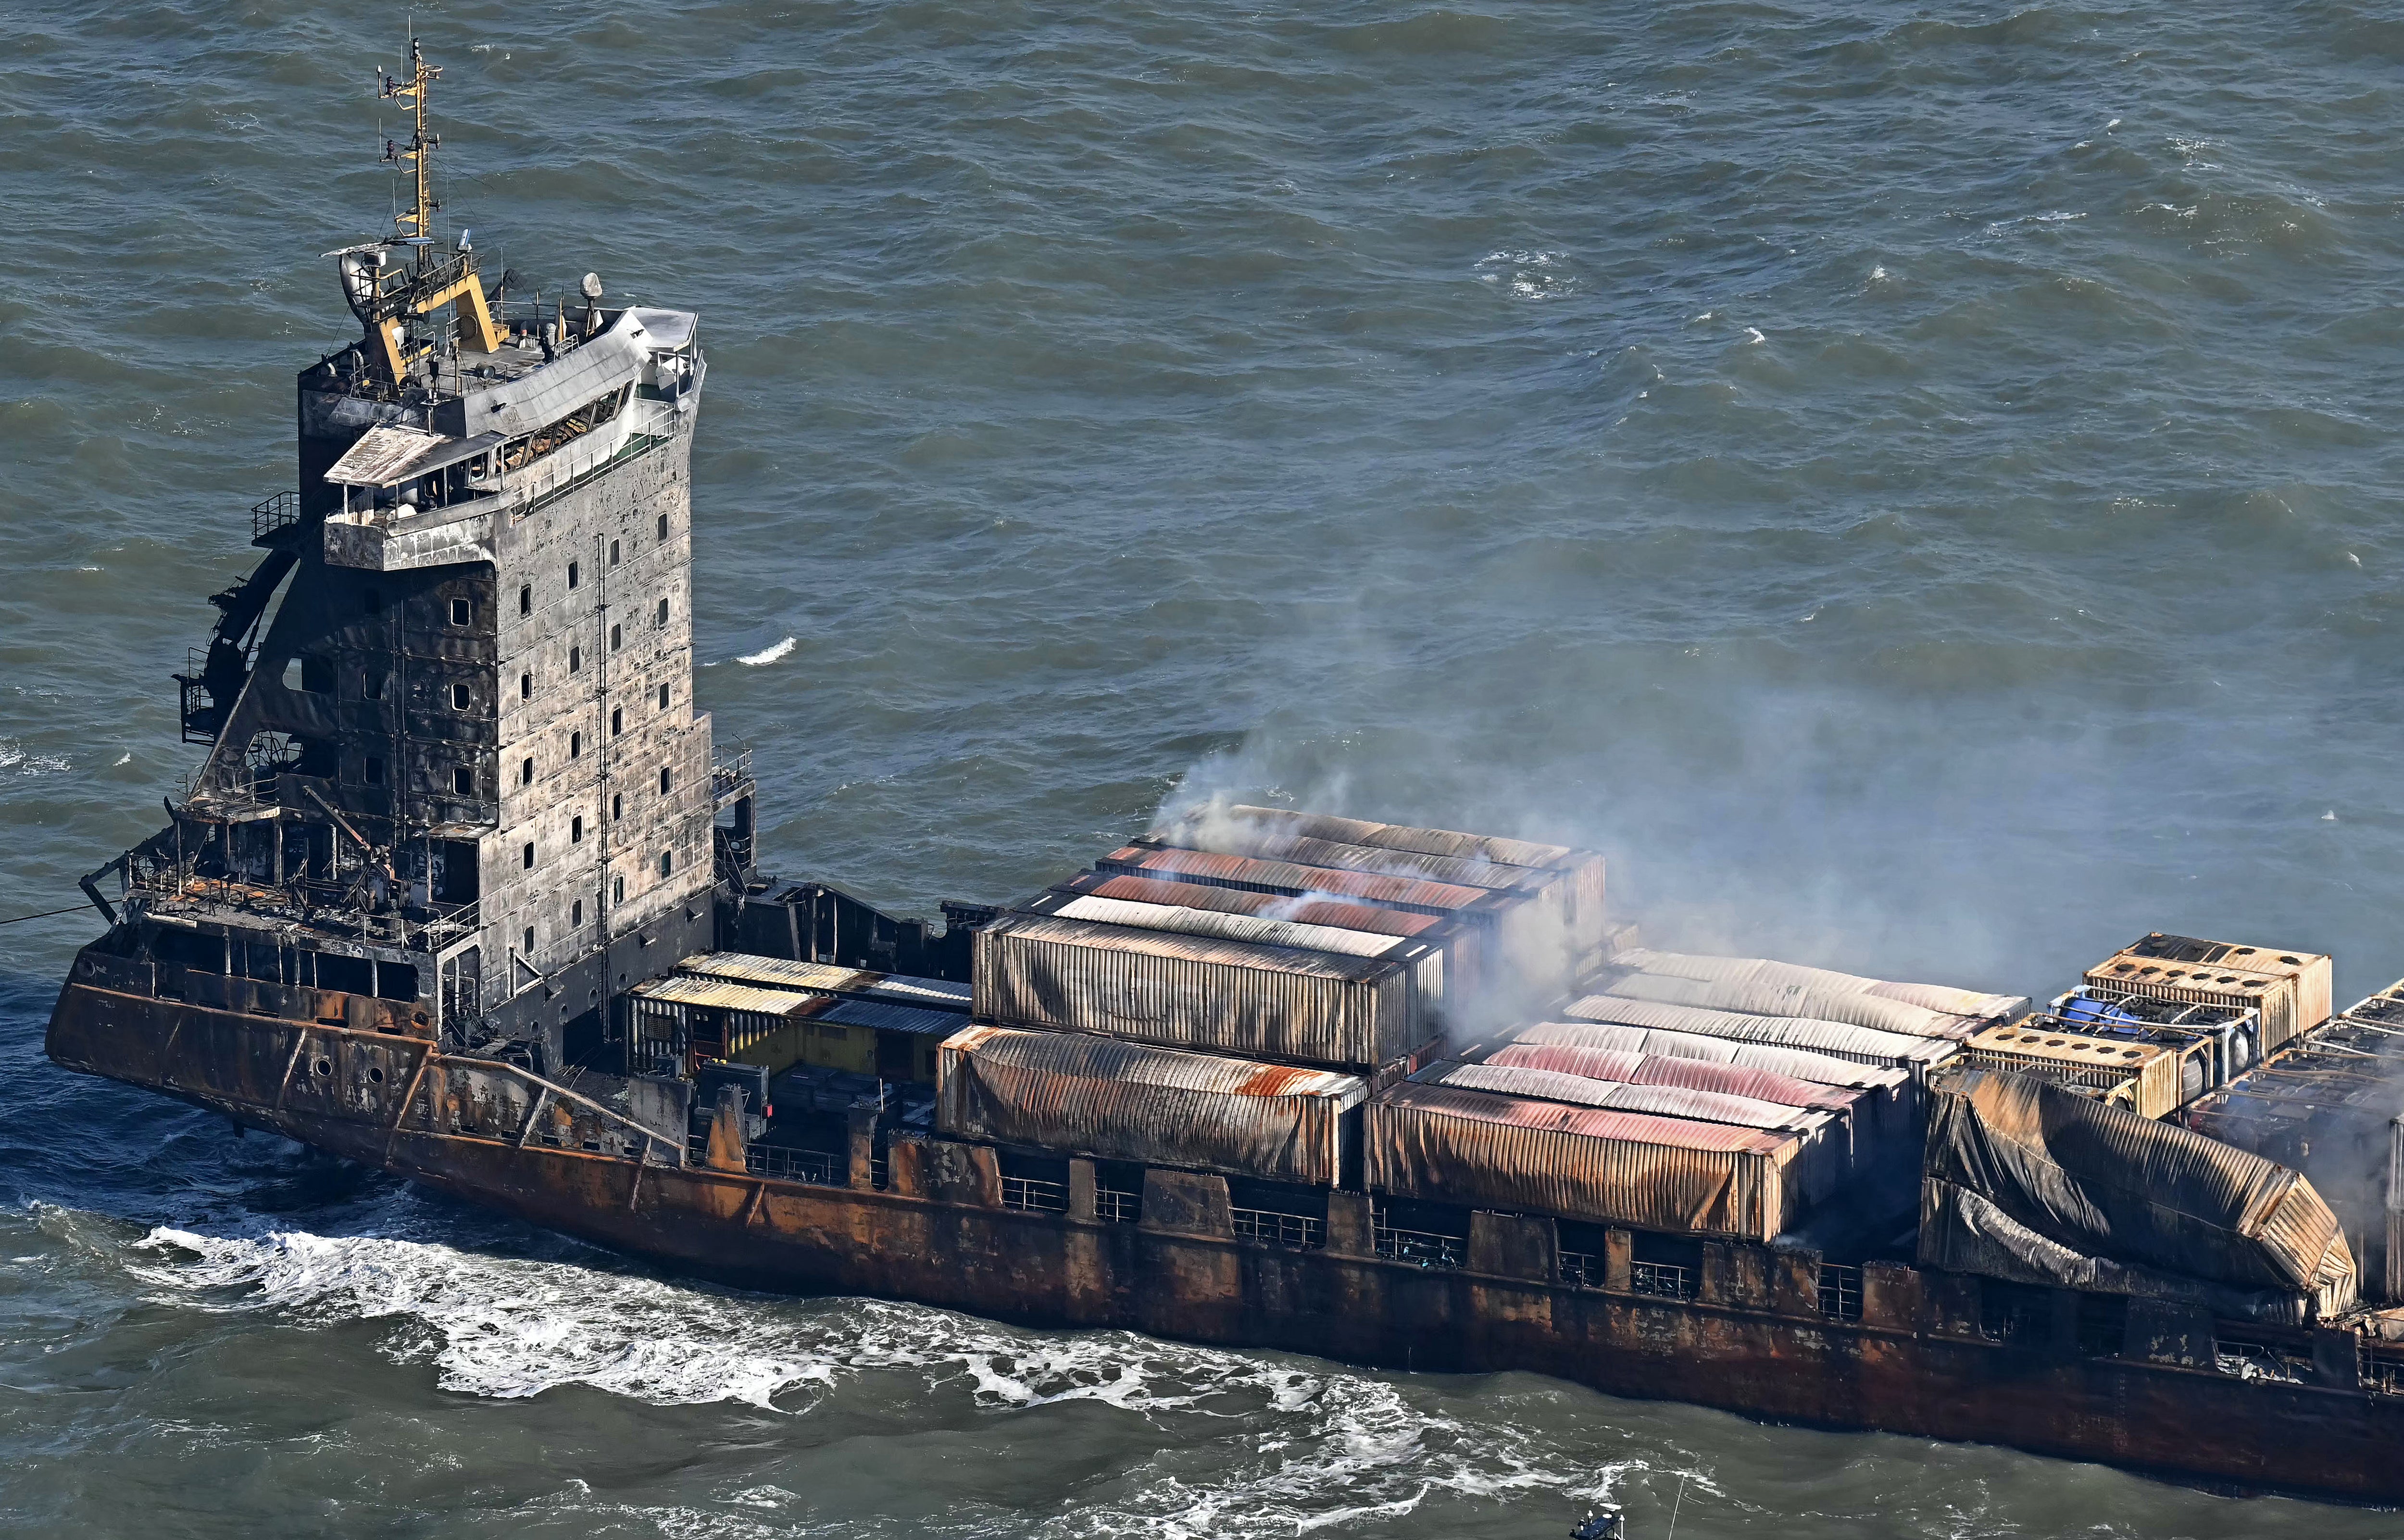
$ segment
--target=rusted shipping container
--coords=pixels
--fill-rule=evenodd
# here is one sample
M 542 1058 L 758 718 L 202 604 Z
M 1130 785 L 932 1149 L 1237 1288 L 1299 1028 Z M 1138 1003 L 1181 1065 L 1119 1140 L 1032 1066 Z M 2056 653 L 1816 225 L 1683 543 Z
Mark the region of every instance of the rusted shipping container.
M 2087 972 L 2082 982 L 2158 999 L 2239 1008 L 2257 1007 L 2261 1011 L 2261 1050 L 2266 1057 L 2328 1019 L 2331 1008 L 2332 961 L 2327 955 L 2287 951 L 2155 932 Z
M 1362 957 L 1381 957 L 1411 944 L 1406 937 L 1199 908 L 1084 895 L 1047 894 L 1026 907 L 1028 912 L 1115 924 Z
M 1371 1070 L 1406 1057 L 1439 1034 L 1437 1001 L 1421 1000 L 1417 982 L 1425 959 L 1441 955 L 1424 942 L 1409 941 L 1392 957 L 1363 958 L 1041 916 L 1008 914 L 977 931 L 974 941 L 974 1000 L 978 1017 L 1001 1024 L 1104 1033 L 1164 1045 Z
M 1279 843 L 1299 840 L 1473 861 L 1495 867 L 1563 874 L 1569 882 L 1569 921 L 1578 940 L 1582 961 L 1600 961 L 1606 931 L 1605 862 L 1598 852 L 1530 841 L 1239 805 L 1201 809 L 1161 833 L 1167 843 L 1213 849 L 1203 826 L 1224 820 L 1253 831 L 1257 837 Z M 1191 829 L 1196 837 L 1178 838 L 1178 831 Z
M 1364 1109 L 1363 1143 L 1368 1183 L 1373 1193 L 1594 1222 L 1767 1241 L 1790 1226 L 1811 1202 L 1801 1141 L 1793 1136 L 1712 1124 L 1511 1099 L 1482 1092 L 1405 1084 L 1371 1099 Z
M 1367 1097 L 1365 1083 L 1351 1075 L 1139 1044 L 1089 1034 L 1031 1031 L 980 1025 L 964 1029 L 943 1043 L 939 1057 L 938 1124 L 951 1137 L 1290 1183 L 1330 1186 L 1340 1179 L 1359 1138 L 1359 1108 Z

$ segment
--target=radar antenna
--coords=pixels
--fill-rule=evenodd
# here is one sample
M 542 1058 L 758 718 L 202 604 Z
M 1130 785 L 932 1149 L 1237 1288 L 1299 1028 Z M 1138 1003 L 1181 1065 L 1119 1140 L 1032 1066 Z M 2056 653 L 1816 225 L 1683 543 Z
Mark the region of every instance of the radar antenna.
M 403 77 L 379 71 L 380 92 L 384 99 L 407 102 L 412 109 L 413 133 L 406 146 L 385 141 L 383 161 L 406 167 L 413 181 L 413 205 L 394 217 L 401 243 L 415 245 L 415 270 L 423 274 L 432 264 L 432 217 L 440 206 L 431 194 L 429 156 L 440 145 L 440 136 L 427 134 L 427 88 L 441 73 L 440 67 L 427 64 L 413 34 L 409 39 L 409 75 Z

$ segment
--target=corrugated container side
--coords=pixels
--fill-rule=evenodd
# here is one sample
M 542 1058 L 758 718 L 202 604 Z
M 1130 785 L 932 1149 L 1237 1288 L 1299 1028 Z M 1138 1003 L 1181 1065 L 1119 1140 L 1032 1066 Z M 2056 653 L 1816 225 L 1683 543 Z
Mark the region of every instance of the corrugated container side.
M 1049 918 L 1012 916 L 974 933 L 976 1014 L 982 1018 L 1014 1025 L 1105 1033 L 1166 1045 L 1373 1069 L 1405 1057 L 1435 1035 L 1415 988 L 1419 959 L 1361 959 Z
M 1030 910 L 1102 923 L 1228 939 L 1303 950 L 1329 951 L 1355 957 L 1382 957 L 1407 944 L 1407 938 L 1211 910 L 1084 895 L 1048 895 Z
M 954 1138 L 1074 1152 L 1106 1159 L 1208 1169 L 1268 1180 L 1328 1186 L 1339 1179 L 1347 1124 L 1367 1094 L 1359 1078 L 1072 1035 L 976 1026 L 948 1038 L 938 1055 L 938 1127 Z
M 1545 1213 L 1573 1221 L 1625 1224 L 1656 1230 L 1724 1235 L 1767 1242 L 1806 1207 L 1796 1158 L 1801 1146 L 1792 1138 L 1627 1113 L 1520 1103 L 1479 1093 L 1414 1086 L 1371 1100 L 1364 1109 L 1363 1145 L 1370 1185 L 1377 1193 L 1485 1208 Z M 1733 1142 L 1704 1143 L 1686 1133 L 1695 1128 L 1740 1136 Z

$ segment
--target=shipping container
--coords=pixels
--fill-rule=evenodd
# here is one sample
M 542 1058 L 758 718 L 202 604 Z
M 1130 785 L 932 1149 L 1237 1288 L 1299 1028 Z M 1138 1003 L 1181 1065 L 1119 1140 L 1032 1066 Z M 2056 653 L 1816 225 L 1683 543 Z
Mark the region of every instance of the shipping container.
M 1359 902 L 1305 898 L 1118 874 L 1088 872 L 1052 891 L 1206 909 L 1427 940 L 1444 950 L 1447 992 L 1456 998 L 1474 995 L 1482 987 L 1484 959 L 1489 929 L 1468 917 L 1447 918 Z
M 2190 1101 L 2259 1063 L 2260 1015 L 2258 1008 L 2243 1009 L 2162 1000 L 2083 984 L 2052 1001 L 2049 1012 L 2073 1029 L 2095 1035 L 2175 1046 L 2182 1058 L 2182 1102 Z
M 2015 1018 L 2030 1010 L 2030 998 L 1981 992 L 1947 986 L 1894 982 L 1769 959 L 1672 953 L 1650 949 L 1631 949 L 1612 958 L 1612 964 L 1644 973 L 1686 978 L 1703 982 L 1787 987 L 1803 996 L 1849 993 L 1893 1000 L 1939 1015 L 1978 1022 Z M 1824 1011 L 1801 1010 L 1776 1014 L 1825 1015 Z M 1864 1025 L 1886 1026 L 1874 1020 Z
M 1364 958 L 1042 916 L 1008 913 L 977 931 L 973 943 L 976 1015 L 999 1024 L 1104 1033 L 1158 1044 L 1351 1068 L 1376 1069 L 1407 1057 L 1439 1034 L 1437 1001 L 1421 1000 L 1416 984 L 1427 959 L 1442 955 L 1425 943 L 1407 940 L 1394 956 Z
M 1522 1065 L 1442 1060 L 1408 1077 L 1412 1084 L 1447 1085 L 1516 1097 L 1769 1130 L 1800 1133 L 1822 1129 L 1833 1120 L 1829 1113 L 1724 1092 L 1657 1084 L 1640 1084 L 1622 1079 L 1600 1079 Z
M 1349 899 L 1444 918 L 1470 911 L 1489 915 L 1509 902 L 1487 889 L 1473 887 L 1177 848 L 1127 846 L 1097 860 L 1096 871 L 1208 885 L 1295 898 L 1321 896 Z
M 1550 982 L 1558 973 L 1560 987 L 1600 961 L 1604 928 L 1599 905 L 1591 923 L 1582 926 L 1572 874 L 1281 834 L 1256 825 L 1224 821 L 1192 825 L 1186 831 L 1208 853 L 1483 889 L 1498 897 L 1498 942 L 1508 960 L 1501 965 Z
M 1808 1050 L 1866 1063 L 1908 1069 L 1918 1073 L 1959 1052 L 1958 1042 L 1877 1029 L 1846 1022 L 1706 1008 L 1600 994 L 1586 997 L 1565 1010 L 1572 1019 L 1619 1023 Z
M 1195 1169 L 1265 1181 L 1328 1186 L 1339 1181 L 1359 1144 L 1359 1110 L 1368 1092 L 1358 1076 L 1140 1044 L 1090 1034 L 1021 1030 L 978 1024 L 959 1030 L 941 1046 L 938 1084 L 938 1126 L 950 1137 L 1159 1166 Z
M 1267 945 L 1370 958 L 1386 956 L 1413 943 L 1405 937 L 1181 905 L 1163 904 L 1083 894 L 1047 894 L 1026 905 L 1026 912 Z
M 2034 1076 L 2147 1117 L 2164 1117 L 2183 1104 L 2180 1054 L 2166 1045 L 2078 1033 L 2055 1017 L 2034 1014 L 2013 1023 L 1988 1028 L 1975 1034 L 1945 1072 L 1951 1074 L 1979 1069 Z
M 1539 1023 L 1517 1029 L 1512 1036 L 1515 1043 L 1631 1052 L 1764 1070 L 1821 1085 L 1892 1092 L 1913 1083 L 1909 1071 L 1808 1050 L 1756 1043 L 1713 1035 L 1629 1024 L 1584 1021 Z
M 1721 978 L 1698 978 L 1680 973 L 1652 973 L 1634 967 L 1622 967 L 1617 958 L 1600 983 L 1600 993 L 1629 1000 L 1754 1015 L 1807 1018 L 1834 1022 L 1905 1036 L 1959 1041 L 1985 1023 L 1981 1020 L 1930 1010 L 1906 1001 L 1839 987 L 1749 979 L 1739 973 Z M 1620 955 L 1641 959 L 1648 955 L 1640 951 Z
M 1729 1126 L 1519 1099 L 1484 1092 L 1405 1084 L 1372 1099 L 1364 1109 L 1364 1149 L 1369 1186 L 1374 1193 L 1489 1209 L 1544 1213 L 1561 1219 L 1768 1241 L 1790 1226 L 1817 1197 L 1800 1138 Z
M 2158 999 L 2261 1010 L 2262 1051 L 2267 1057 L 2328 1018 L 2331 1005 L 2331 960 L 2327 955 L 2295 952 L 2154 932 L 2087 972 L 2082 983 Z
M 1500 1066 L 1527 1068 L 1639 1085 L 1675 1085 L 1743 1097 L 1791 1106 L 1841 1113 L 1850 1113 L 1860 1092 L 1836 1085 L 1818 1084 L 1765 1069 L 1632 1051 L 1513 1042 L 1487 1054 L 1481 1062 Z
M 1470 861 L 1492 866 L 1564 874 L 1570 885 L 1570 922 L 1578 941 L 1582 964 L 1601 960 L 1607 930 L 1604 858 L 1596 852 L 1535 842 L 1240 805 L 1201 809 L 1158 833 L 1165 843 L 1212 849 L 1201 827 L 1221 819 L 1248 827 L 1268 841 L 1315 840 L 1321 843 Z M 1190 829 L 1199 837 L 1180 837 L 1180 832 Z

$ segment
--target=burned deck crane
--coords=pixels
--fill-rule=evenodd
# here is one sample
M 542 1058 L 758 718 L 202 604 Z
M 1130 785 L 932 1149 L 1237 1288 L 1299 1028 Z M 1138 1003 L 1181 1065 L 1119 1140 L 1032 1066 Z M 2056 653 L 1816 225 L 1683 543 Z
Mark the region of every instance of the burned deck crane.
M 1606 907 L 1603 858 L 1557 844 L 1260 806 L 1189 809 L 1014 905 L 947 904 L 941 933 L 818 883 L 774 884 L 756 872 L 750 777 L 719 759 L 693 696 L 690 455 L 706 371 L 693 314 L 613 302 L 592 276 L 569 299 L 510 296 L 466 241 L 437 243 L 425 105 L 436 73 L 411 46 L 409 76 L 386 83 L 414 129 L 391 153 L 412 191 L 393 236 L 330 254 L 358 334 L 300 375 L 298 483 L 253 510 L 259 569 L 221 594 L 207 651 L 181 677 L 184 733 L 209 748 L 162 830 L 85 880 L 111 927 L 77 955 L 49 1025 L 49 1056 L 589 1239 L 743 1284 L 891 1296 L 1057 1327 L 1109 1327 L 1427 1370 L 1547 1372 L 1624 1395 L 1684 1399 L 1781 1421 L 1990 1441 L 2219 1482 L 2404 1502 L 2404 1341 L 2392 1180 L 2326 1202 L 2312 1183 L 2330 1115 L 2389 1133 L 2389 1101 L 2321 1104 L 2365 1065 L 2372 1015 L 2327 1029 L 2327 958 L 2150 933 L 2040 1013 L 2024 998 L 1747 959 L 1645 950 Z M 2355 1253 L 2385 1250 L 2367 1309 Z M 2232 1147 L 2239 1122 L 2268 1130 L 2257 1154 Z M 2313 1105 L 2286 1150 L 2297 1085 Z

